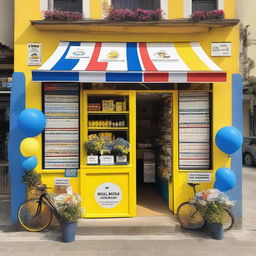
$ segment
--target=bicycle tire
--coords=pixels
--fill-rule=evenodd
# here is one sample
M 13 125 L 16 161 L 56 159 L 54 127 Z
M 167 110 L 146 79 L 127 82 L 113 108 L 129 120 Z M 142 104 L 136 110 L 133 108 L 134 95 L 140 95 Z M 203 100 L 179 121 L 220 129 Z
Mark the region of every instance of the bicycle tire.
M 229 230 L 233 227 L 234 223 L 234 217 L 232 213 L 227 209 L 223 209 L 226 210 L 223 212 L 225 212 L 223 217 L 224 219 L 223 227 L 224 231 L 228 231 Z
M 44 202 L 42 202 L 41 207 L 38 212 L 39 203 L 39 199 L 31 199 L 26 201 L 21 204 L 18 210 L 18 220 L 21 226 L 27 230 L 28 231 L 34 232 L 38 232 L 42 231 L 47 228 L 50 224 L 52 219 L 52 212 L 48 205 Z
M 184 202 L 178 207 L 177 214 L 177 216 L 178 220 L 183 228 L 190 230 L 197 230 L 201 229 L 205 225 L 205 221 L 204 219 L 193 204 L 189 202 Z

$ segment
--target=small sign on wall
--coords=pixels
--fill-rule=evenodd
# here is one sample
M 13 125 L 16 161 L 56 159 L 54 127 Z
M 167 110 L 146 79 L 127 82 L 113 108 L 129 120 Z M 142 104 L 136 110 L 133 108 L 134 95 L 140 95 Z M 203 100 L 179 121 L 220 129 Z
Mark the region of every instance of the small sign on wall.
M 204 172 L 189 172 L 188 175 L 187 179 L 188 183 L 198 183 L 207 182 L 211 182 L 212 178 L 212 173 Z
M 28 43 L 28 65 L 31 66 L 37 65 L 41 65 L 41 43 Z
M 213 42 L 211 45 L 211 56 L 216 57 L 224 57 L 231 56 L 232 44 L 231 42 Z

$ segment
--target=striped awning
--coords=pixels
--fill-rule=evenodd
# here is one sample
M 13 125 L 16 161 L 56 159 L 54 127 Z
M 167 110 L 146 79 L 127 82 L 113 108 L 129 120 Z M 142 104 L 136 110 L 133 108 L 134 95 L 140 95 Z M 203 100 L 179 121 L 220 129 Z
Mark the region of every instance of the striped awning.
M 85 42 L 60 42 L 59 46 L 52 55 L 38 70 L 32 71 L 32 81 L 50 82 L 123 82 L 134 83 L 138 82 L 153 83 L 193 83 L 216 82 L 226 82 L 226 73 L 211 60 L 203 50 L 198 42 L 176 43 L 147 43 L 139 42 L 117 43 Z

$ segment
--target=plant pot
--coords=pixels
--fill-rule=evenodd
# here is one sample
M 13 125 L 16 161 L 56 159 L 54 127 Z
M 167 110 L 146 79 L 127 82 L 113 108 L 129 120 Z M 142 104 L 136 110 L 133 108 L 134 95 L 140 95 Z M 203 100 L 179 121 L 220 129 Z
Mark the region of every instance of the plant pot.
M 222 240 L 224 236 L 224 232 L 223 225 L 219 223 L 208 223 L 208 224 L 212 238 L 216 239 L 217 240 Z
M 90 165 L 98 165 L 99 164 L 98 155 L 88 155 L 87 158 L 87 164 Z
M 104 155 L 100 156 L 100 165 L 114 165 L 114 156 L 112 155 Z
M 62 237 L 62 241 L 66 243 L 73 242 L 75 239 L 76 231 L 77 227 L 77 223 L 75 222 L 66 222 L 61 224 Z
M 119 165 L 127 165 L 128 164 L 127 160 L 127 156 L 125 155 L 121 155 L 123 156 L 116 156 L 116 163 L 114 164 Z

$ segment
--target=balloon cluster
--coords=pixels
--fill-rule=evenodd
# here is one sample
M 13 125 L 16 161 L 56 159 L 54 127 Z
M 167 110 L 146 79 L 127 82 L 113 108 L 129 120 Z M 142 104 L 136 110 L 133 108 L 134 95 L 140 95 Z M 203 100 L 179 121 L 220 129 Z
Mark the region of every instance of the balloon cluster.
M 228 126 L 221 128 L 217 133 L 215 139 L 216 144 L 221 151 L 230 155 L 237 151 L 241 146 L 243 142 L 243 138 L 239 130 L 234 127 L 230 126 Z M 236 183 L 236 177 L 235 173 L 229 168 L 223 167 L 217 170 L 215 175 L 215 179 L 214 188 L 215 188 L 223 192 L 227 192 L 228 191 L 234 187 Z
M 27 170 L 32 170 L 36 167 L 38 162 L 36 157 L 35 155 L 39 150 L 39 144 L 36 138 L 32 138 L 38 135 L 45 129 L 46 123 L 46 118 L 42 112 L 38 110 L 33 108 L 28 108 L 30 109 L 26 109 L 19 114 L 18 119 L 18 125 L 19 127 L 28 138 L 26 138 L 21 142 L 20 146 L 20 150 L 21 154 L 25 157 L 25 160 L 22 160 L 22 166 Z

